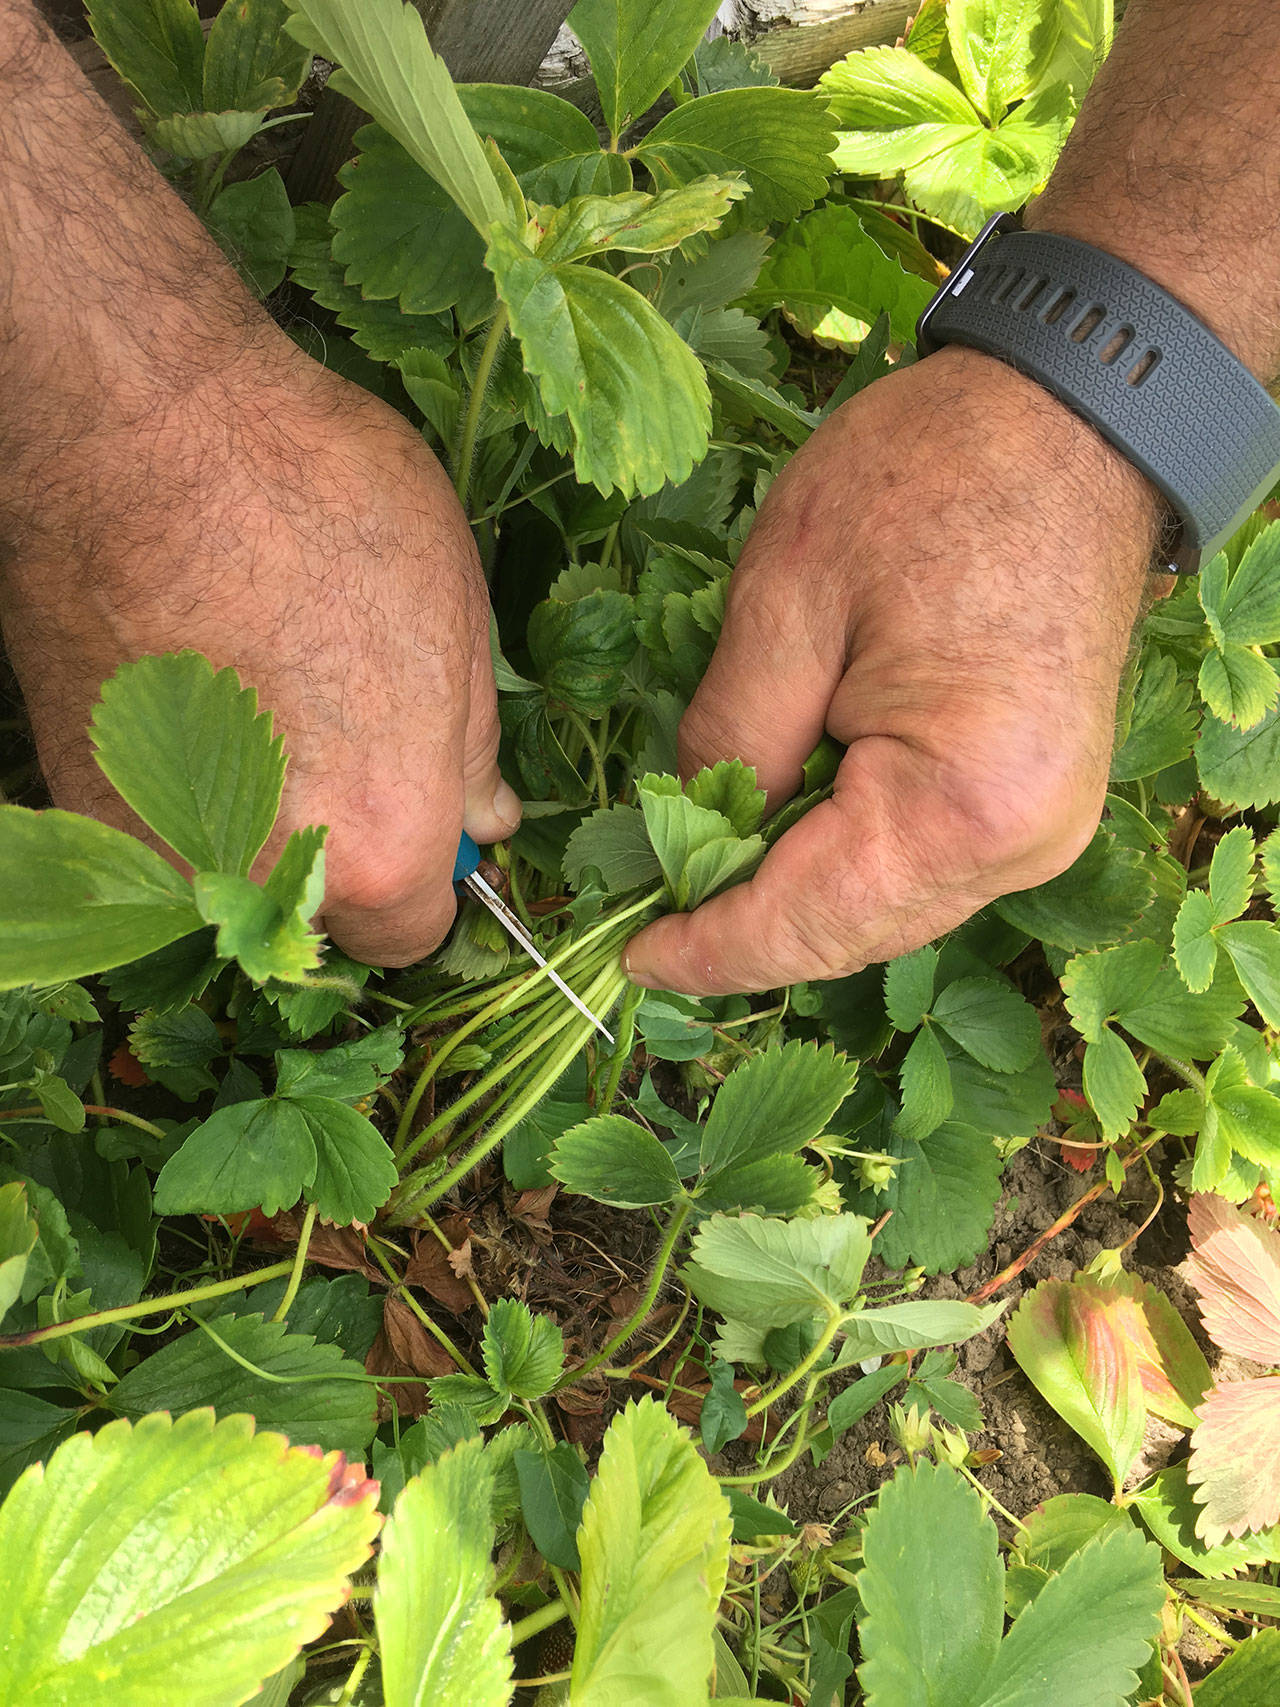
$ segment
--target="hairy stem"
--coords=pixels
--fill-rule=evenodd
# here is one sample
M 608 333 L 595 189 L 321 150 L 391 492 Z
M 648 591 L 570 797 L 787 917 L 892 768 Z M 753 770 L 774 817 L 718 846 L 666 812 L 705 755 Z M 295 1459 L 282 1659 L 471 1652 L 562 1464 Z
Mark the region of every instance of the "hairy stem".
M 149 1315 L 166 1313 L 204 1300 L 231 1294 L 291 1274 L 294 1264 L 290 1259 L 232 1279 L 195 1287 L 160 1298 L 100 1311 L 43 1327 L 14 1334 L 0 1335 L 0 1349 L 32 1345 L 118 1322 L 126 1322 Z
M 455 467 L 455 489 L 463 509 L 467 508 L 473 471 L 477 437 L 484 401 L 496 361 L 508 328 L 508 311 L 505 303 L 500 303 L 482 348 L 461 430 Z

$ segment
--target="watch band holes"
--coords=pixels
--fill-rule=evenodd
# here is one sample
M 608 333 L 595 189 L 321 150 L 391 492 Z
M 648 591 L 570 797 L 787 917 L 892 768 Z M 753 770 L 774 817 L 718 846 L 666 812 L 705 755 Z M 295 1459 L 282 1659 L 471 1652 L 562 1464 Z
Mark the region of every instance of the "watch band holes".
M 1149 348 L 1136 361 L 1125 376 L 1125 382 L 1132 387 L 1141 386 L 1150 376 L 1161 360 L 1161 355 L 1159 351 Z
M 1072 341 L 1081 344 L 1085 342 L 1103 320 L 1106 313 L 1105 305 L 1094 305 L 1086 310 L 1069 334 Z
M 1004 302 L 1008 301 L 1014 289 L 1024 278 L 1024 269 L 1013 269 L 1005 280 L 993 291 L 991 299 L 994 302 Z
M 1118 329 L 1099 353 L 1099 362 L 1105 366 L 1111 366 L 1121 357 L 1134 338 L 1134 328 L 1125 326 Z
M 1051 299 L 1039 316 L 1044 325 L 1054 325 L 1064 316 L 1076 300 L 1075 292 L 1068 289 L 1061 289 Z
M 1017 299 L 1014 305 L 1019 312 L 1029 310 L 1046 287 L 1049 281 L 1046 277 L 1033 278 Z

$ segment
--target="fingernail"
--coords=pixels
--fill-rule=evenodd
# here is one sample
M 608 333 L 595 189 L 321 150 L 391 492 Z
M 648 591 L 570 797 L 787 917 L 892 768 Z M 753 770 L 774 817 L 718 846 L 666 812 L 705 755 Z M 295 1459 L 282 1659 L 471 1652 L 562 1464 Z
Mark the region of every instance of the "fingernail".
M 638 957 L 633 957 L 629 950 L 624 950 L 622 957 L 622 968 L 630 982 L 647 989 L 659 989 L 663 987 L 659 980 L 644 968 Z
M 522 815 L 522 803 L 514 791 L 504 780 L 500 780 L 493 796 L 492 809 L 497 818 L 504 823 L 513 826 L 519 825 Z

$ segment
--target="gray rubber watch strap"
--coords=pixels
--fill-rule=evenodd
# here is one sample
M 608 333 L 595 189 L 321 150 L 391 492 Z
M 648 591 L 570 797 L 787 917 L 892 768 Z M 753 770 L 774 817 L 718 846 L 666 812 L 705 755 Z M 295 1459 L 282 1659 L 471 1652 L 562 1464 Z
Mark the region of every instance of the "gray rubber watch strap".
M 1254 377 L 1194 314 L 1143 274 L 1103 251 L 1058 234 L 1022 231 L 1011 215 L 991 220 L 920 318 L 916 339 L 921 356 L 956 342 L 996 356 L 1038 381 L 1091 423 L 1151 480 L 1168 501 L 1181 527 L 1167 554 L 1171 569 L 1192 572 L 1216 552 L 1280 477 L 1280 411 Z

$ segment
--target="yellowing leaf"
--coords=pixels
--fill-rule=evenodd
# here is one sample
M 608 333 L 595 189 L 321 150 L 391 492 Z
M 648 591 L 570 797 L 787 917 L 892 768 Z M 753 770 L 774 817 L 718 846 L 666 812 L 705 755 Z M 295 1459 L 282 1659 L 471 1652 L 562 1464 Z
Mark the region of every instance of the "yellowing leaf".
M 662 1702 L 664 1707 L 705 1707 L 712 1664 L 715 1615 L 726 1577 L 731 1524 L 728 1504 L 687 1435 L 655 1400 L 645 1399 L 631 1406 L 610 1425 L 579 1531 L 581 1602 L 570 1692 L 575 1707 L 617 1707 L 637 1701 Z
M 1203 1508 L 1196 1522 L 1196 1534 L 1210 1546 L 1280 1522 L 1280 1375 L 1227 1383 L 1213 1390 L 1199 1410 L 1200 1423 L 1193 1436 L 1187 1475 L 1197 1501 Z
M 1213 1194 L 1197 1194 L 1191 1198 L 1188 1219 L 1193 1249 L 1184 1270 L 1198 1297 L 1205 1330 L 1222 1349 L 1266 1365 L 1280 1364 L 1280 1233 L 1224 1199 Z

